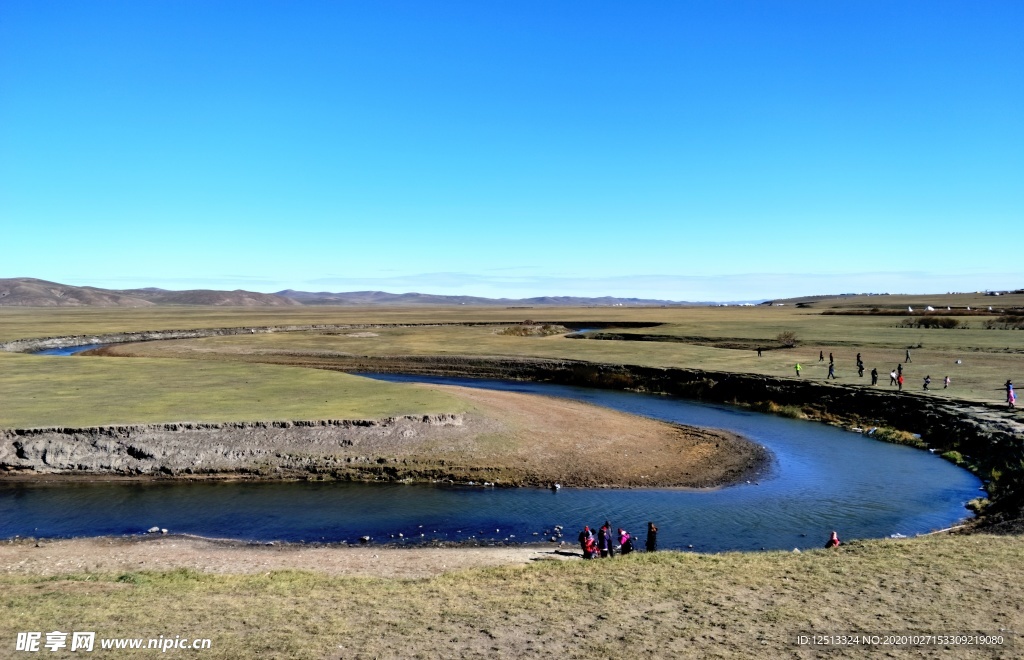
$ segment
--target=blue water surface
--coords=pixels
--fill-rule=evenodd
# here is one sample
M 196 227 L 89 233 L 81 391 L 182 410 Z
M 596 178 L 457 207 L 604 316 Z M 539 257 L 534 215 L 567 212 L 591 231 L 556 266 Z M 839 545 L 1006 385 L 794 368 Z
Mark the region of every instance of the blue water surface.
M 7 484 L 0 487 L 0 539 L 15 536 L 59 537 L 133 534 L 158 525 L 172 532 L 257 541 L 355 542 L 365 534 L 375 542 L 416 543 L 436 540 L 499 543 L 531 542 L 550 538 L 558 524 L 566 530 L 563 540 L 574 542 L 579 527 L 608 522 L 642 536 L 648 520 L 659 525 L 659 547 L 709 551 L 806 548 L 821 546 L 834 528 L 844 539 L 916 534 L 949 526 L 968 516 L 963 503 L 979 495 L 980 481 L 970 473 L 926 451 L 888 444 L 818 423 L 776 417 L 727 406 L 693 402 L 672 397 L 534 383 L 418 376 L 372 375 L 392 382 L 428 382 L 564 397 L 662 420 L 734 431 L 770 449 L 772 464 L 751 482 L 712 490 L 666 489 L 515 489 L 430 485 L 326 483 L 197 483 Z

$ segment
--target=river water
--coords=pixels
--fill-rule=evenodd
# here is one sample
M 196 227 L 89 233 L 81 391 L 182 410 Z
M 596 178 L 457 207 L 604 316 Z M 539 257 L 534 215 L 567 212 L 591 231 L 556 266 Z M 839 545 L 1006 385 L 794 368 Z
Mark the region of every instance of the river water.
M 89 350 L 109 346 L 112 344 L 90 344 L 86 345 L 46 349 L 32 353 L 33 355 L 50 356 L 71 356 Z
M 415 376 L 374 375 L 390 381 L 442 383 L 566 397 L 652 418 L 735 431 L 767 447 L 774 457 L 771 467 L 757 481 L 713 490 L 659 489 L 508 489 L 461 486 L 328 483 L 129 483 L 0 486 L 0 538 L 19 536 L 55 537 L 135 534 L 157 525 L 172 532 L 256 541 L 355 542 L 366 534 L 376 543 L 452 542 L 519 543 L 548 539 L 557 525 L 564 526 L 566 540 L 573 542 L 582 525 L 599 526 L 605 519 L 642 537 L 648 520 L 660 526 L 659 547 L 709 551 L 807 548 L 821 546 L 834 528 L 843 539 L 915 534 L 949 526 L 968 515 L 963 503 L 979 495 L 980 481 L 970 473 L 926 451 L 888 444 L 821 424 L 766 415 L 727 406 L 700 403 L 669 397 L 545 384 Z

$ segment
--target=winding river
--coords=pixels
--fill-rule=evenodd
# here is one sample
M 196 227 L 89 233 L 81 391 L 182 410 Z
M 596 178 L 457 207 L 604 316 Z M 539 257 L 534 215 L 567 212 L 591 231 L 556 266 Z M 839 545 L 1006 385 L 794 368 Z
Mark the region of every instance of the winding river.
M 660 489 L 502 489 L 462 486 L 330 483 L 196 483 L 0 484 L 0 539 L 16 536 L 57 537 L 135 534 L 155 525 L 176 532 L 253 541 L 356 542 L 365 534 L 375 543 L 411 544 L 426 542 L 522 543 L 550 539 L 560 524 L 570 544 L 583 524 L 598 526 L 605 520 L 641 536 L 648 520 L 660 526 L 659 547 L 705 551 L 811 548 L 821 546 L 834 528 L 843 539 L 916 534 L 950 526 L 968 515 L 963 503 L 979 495 L 980 482 L 975 476 L 928 452 L 885 443 L 825 425 L 662 396 L 534 383 L 420 376 L 369 375 L 390 381 L 440 383 L 572 398 L 617 410 L 672 422 L 727 429 L 743 435 L 767 447 L 773 455 L 772 467 L 758 481 L 712 490 Z

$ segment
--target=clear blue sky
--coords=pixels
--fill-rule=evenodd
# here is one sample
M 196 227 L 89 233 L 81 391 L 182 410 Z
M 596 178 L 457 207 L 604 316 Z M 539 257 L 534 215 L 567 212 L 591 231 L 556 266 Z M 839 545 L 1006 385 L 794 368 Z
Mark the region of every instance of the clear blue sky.
M 677 299 L 742 299 L 855 291 L 923 292 L 1024 287 L 1024 2 L 740 1 L 649 2 L 288 2 L 181 0 L 2 0 L 0 15 L 0 277 L 30 276 L 83 286 L 414 291 L 499 296 L 614 294 Z

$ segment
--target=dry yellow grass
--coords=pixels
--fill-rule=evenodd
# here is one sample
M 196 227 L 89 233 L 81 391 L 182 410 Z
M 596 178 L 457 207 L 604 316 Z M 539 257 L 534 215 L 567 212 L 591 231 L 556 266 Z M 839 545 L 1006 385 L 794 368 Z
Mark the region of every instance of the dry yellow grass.
M 1024 382 L 1024 332 L 1017 330 L 985 330 L 980 327 L 963 330 L 915 330 L 892 327 L 900 321 L 891 317 L 822 316 L 795 309 L 700 308 L 689 311 L 689 317 L 652 330 L 622 331 L 652 334 L 769 341 L 784 328 L 794 328 L 801 340 L 797 348 L 765 351 L 761 358 L 753 351 L 679 342 L 606 341 L 562 337 L 524 337 L 504 335 L 496 327 L 483 326 L 408 327 L 375 329 L 375 337 L 353 337 L 345 334 L 310 332 L 234 336 L 123 345 L 113 352 L 126 355 L 255 360 L 272 360 L 278 357 L 329 358 L 333 355 L 381 356 L 404 355 L 462 355 L 561 358 L 600 362 L 704 369 L 792 377 L 796 361 L 804 367 L 802 378 L 826 379 L 828 354 L 834 354 L 840 384 L 867 387 L 872 367 L 878 369 L 880 386 L 887 387 L 889 371 L 904 361 L 906 347 L 912 346 L 912 363 L 905 365 L 906 388 L 920 390 L 924 375 L 932 376 L 931 395 L 993 403 L 1002 402 L 1002 384 L 1008 379 Z M 857 376 L 854 359 L 859 352 L 867 365 L 863 379 Z M 952 381 L 951 389 L 942 391 L 942 379 L 948 375 Z M 819 351 L 826 356 L 826 362 L 818 362 Z
M 950 634 L 1002 631 L 1013 645 L 987 652 L 947 646 L 873 650 L 897 657 L 1020 657 L 1024 619 L 1017 587 L 1024 582 L 1024 538 L 979 536 L 860 542 L 832 551 L 702 555 L 672 552 L 588 562 L 539 562 L 530 566 L 461 570 L 419 580 L 332 577 L 318 572 L 271 571 L 254 575 L 217 575 L 185 569 L 170 572 L 76 573 L 44 577 L 0 576 L 4 616 L 0 621 L 0 638 L 12 643 L 17 631 L 95 631 L 99 637 L 153 637 L 179 634 L 212 639 L 209 658 L 476 657 L 611 657 L 640 656 L 696 658 L 819 657 L 827 651 L 796 646 L 798 632 Z M 828 650 L 828 656 L 863 657 L 867 648 Z M 46 551 L 27 544 L 25 552 Z

